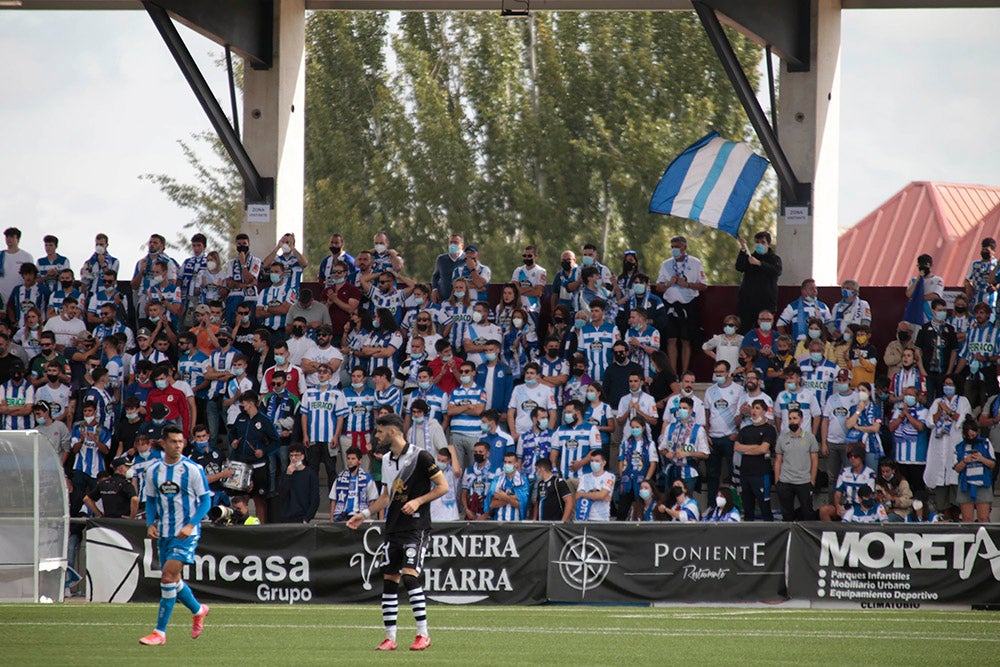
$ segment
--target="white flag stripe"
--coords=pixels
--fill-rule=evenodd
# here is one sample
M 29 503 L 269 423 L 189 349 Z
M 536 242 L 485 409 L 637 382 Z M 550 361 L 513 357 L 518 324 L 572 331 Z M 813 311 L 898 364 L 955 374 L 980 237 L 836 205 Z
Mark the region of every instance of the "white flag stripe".
M 694 157 L 687 172 L 673 204 L 671 214 L 678 217 L 689 217 L 695 199 L 704 183 L 707 176 L 714 164 L 715 160 L 726 141 L 720 138 L 715 138 L 702 148 Z
M 737 144 L 729 155 L 727 162 L 716 184 L 708 198 L 700 217 L 703 220 L 720 220 L 723 212 L 729 202 L 730 197 L 745 166 L 753 153 L 746 144 Z

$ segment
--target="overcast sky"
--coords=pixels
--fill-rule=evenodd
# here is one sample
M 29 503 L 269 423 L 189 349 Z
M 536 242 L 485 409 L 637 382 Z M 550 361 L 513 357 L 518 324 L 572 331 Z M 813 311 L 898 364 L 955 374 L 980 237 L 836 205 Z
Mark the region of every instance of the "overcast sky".
M 60 250 L 77 268 L 92 250 L 92 237 L 99 229 L 111 235 L 110 252 L 122 260 L 123 277 L 129 277 L 149 232 L 156 230 L 172 240 L 191 216 L 172 205 L 155 186 L 138 178 L 143 173 L 169 173 L 184 180 L 192 174 L 175 142 L 210 126 L 145 12 L 52 12 L 0 11 L 0 169 L 2 226 L 15 225 L 25 232 L 22 246 L 37 257 L 42 251 L 41 235 L 54 232 L 63 240 Z M 934 180 L 1000 185 L 1000 125 L 995 121 L 1000 104 L 1000 87 L 996 82 L 1000 60 L 1000 10 L 924 11 L 846 11 L 843 18 L 840 225 L 852 225 L 911 180 Z M 182 28 L 181 32 L 220 99 L 227 100 L 225 73 L 211 64 L 222 54 L 212 43 Z

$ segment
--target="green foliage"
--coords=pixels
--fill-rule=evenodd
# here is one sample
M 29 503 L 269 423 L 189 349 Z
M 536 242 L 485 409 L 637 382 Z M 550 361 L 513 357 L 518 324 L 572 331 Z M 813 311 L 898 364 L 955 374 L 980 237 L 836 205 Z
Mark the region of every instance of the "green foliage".
M 192 210 L 194 217 L 182 228 L 204 233 L 208 239 L 208 247 L 226 251 L 221 254 L 225 257 L 231 256 L 234 246 L 235 236 L 239 231 L 244 217 L 243 190 L 242 180 L 218 137 L 209 131 L 192 135 L 192 142 L 178 141 L 187 162 L 195 171 L 194 183 L 181 183 L 174 177 L 164 174 L 143 174 L 139 178 L 156 184 L 164 194 L 180 208 Z M 178 234 L 177 239 L 168 245 L 175 248 L 190 249 L 189 235 Z M 202 153 L 195 150 L 194 143 L 208 147 L 212 159 L 211 164 L 202 157 Z

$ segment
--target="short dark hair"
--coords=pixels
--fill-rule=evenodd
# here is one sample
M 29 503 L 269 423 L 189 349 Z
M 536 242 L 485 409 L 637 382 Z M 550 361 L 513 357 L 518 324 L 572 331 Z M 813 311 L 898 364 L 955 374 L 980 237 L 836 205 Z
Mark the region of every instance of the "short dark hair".
M 195 233 L 191 238 L 191 243 L 198 243 L 207 244 L 207 240 L 206 236 L 202 233 Z
M 175 434 L 179 434 L 183 439 L 184 434 L 181 428 L 173 424 L 168 424 L 162 428 L 162 433 L 164 440 L 170 435 Z
M 306 452 L 305 447 L 301 444 L 295 443 L 288 446 L 288 454 L 297 453 L 301 454 L 304 456 Z
M 347 449 L 345 453 L 345 457 L 349 455 L 355 455 L 359 459 L 361 459 L 363 455 L 360 449 L 356 446 L 352 446 Z
M 378 418 L 376 422 L 378 426 L 387 427 L 394 427 L 402 433 L 405 431 L 405 427 L 403 419 L 399 416 L 395 414 L 389 414 Z

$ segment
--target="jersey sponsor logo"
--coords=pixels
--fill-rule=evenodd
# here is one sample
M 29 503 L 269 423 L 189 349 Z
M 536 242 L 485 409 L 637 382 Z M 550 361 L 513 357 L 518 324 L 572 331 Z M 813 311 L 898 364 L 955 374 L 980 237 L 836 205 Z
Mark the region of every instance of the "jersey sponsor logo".
M 849 412 L 847 408 L 843 407 L 836 407 L 833 411 L 834 416 L 840 418 L 842 417 L 845 418 L 848 416 Z
M 728 401 L 723 398 L 719 398 L 713 403 L 713 407 L 720 409 L 727 409 L 730 405 Z
M 160 484 L 158 487 L 159 492 L 164 495 L 170 496 L 178 494 L 180 492 L 180 488 L 178 484 L 172 481 L 168 480 Z
M 521 403 L 521 410 L 525 412 L 529 412 L 529 413 L 537 407 L 538 407 L 538 403 L 533 400 L 526 400 Z

